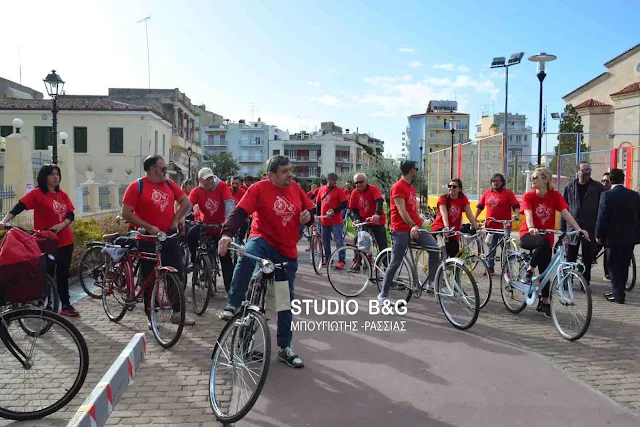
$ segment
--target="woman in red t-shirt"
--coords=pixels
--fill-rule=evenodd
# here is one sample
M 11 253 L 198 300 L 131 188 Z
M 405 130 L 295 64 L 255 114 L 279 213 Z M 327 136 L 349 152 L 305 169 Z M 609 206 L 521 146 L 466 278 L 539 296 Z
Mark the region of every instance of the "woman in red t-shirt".
M 524 249 L 533 251 L 530 263 L 526 273 L 523 283 L 530 283 L 536 267 L 541 275 L 546 270 L 550 263 L 552 256 L 552 248 L 554 241 L 554 234 L 541 235 L 538 229 L 556 229 L 555 212 L 560 212 L 563 219 L 572 226 L 574 230 L 581 230 L 586 239 L 589 239 L 588 233 L 582 230 L 568 210 L 568 206 L 562 195 L 555 188 L 552 182 L 552 173 L 548 168 L 542 167 L 534 170 L 531 180 L 533 189 L 524 195 L 521 208 L 525 214 L 525 221 L 520 228 L 520 246 Z M 543 312 L 546 317 L 550 317 L 549 292 L 549 283 L 542 289 L 542 297 L 537 308 L 537 312 Z
M 447 228 L 452 227 L 457 231 L 461 231 L 462 221 L 462 213 L 464 212 L 474 228 L 478 228 L 477 221 L 471 210 L 469 202 L 466 196 L 462 193 L 463 187 L 461 179 L 452 179 L 448 185 L 448 194 L 442 196 L 438 199 L 437 206 L 439 211 L 431 227 L 431 230 L 438 231 Z M 447 240 L 446 244 L 447 248 L 447 252 L 450 257 L 456 256 L 459 251 L 459 236 Z
M 80 315 L 70 303 L 69 286 L 69 271 L 71 264 L 74 242 L 72 230 L 68 227 L 74 219 L 74 206 L 69 197 L 59 186 L 61 178 L 60 168 L 55 165 L 46 165 L 40 168 L 37 178 L 37 187 L 25 195 L 5 217 L 0 224 L 0 229 L 18 214 L 26 210 L 34 210 L 34 230 L 50 230 L 56 233 L 58 238 L 58 250 L 55 256 L 55 262 L 47 262 L 47 269 L 50 276 L 56 275 L 58 292 L 62 304 L 61 315 L 74 317 Z

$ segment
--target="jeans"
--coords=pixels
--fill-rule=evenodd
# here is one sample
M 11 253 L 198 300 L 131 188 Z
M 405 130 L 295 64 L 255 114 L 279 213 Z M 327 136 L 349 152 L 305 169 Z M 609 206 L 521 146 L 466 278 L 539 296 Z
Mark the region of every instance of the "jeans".
M 392 246 L 392 253 L 391 260 L 387 269 L 383 280 L 381 297 L 387 298 L 392 280 L 401 264 L 407 250 L 409 246 L 411 237 L 409 232 L 399 232 L 391 230 Z M 434 280 L 436 271 L 439 266 L 439 253 L 433 252 L 429 252 L 428 269 L 428 286 L 432 285 Z M 420 247 L 437 247 L 437 243 L 435 239 L 431 234 L 421 233 L 417 242 Z M 410 267 L 415 269 L 415 265 Z
M 72 260 L 72 256 L 74 245 L 70 244 L 59 248 L 55 254 L 55 261 L 50 260 L 47 256 L 46 260 L 47 272 L 52 278 L 55 274 L 57 288 L 62 307 L 70 304 L 69 283 L 69 272 Z
M 261 237 L 254 237 L 246 243 L 246 252 L 258 257 L 269 259 L 275 263 L 287 262 L 284 273 L 289 283 L 290 298 L 294 299 L 294 283 L 298 265 L 297 259 L 286 258 L 282 256 L 277 252 Z M 231 289 L 228 295 L 228 306 L 239 308 L 244 300 L 247 292 L 249 283 L 254 271 L 256 261 L 248 257 L 240 257 L 238 261 L 233 275 L 233 279 L 231 283 Z M 277 334 L 277 343 L 279 347 L 283 348 L 291 345 L 293 335 L 291 330 L 292 316 L 291 311 L 278 311 Z M 276 277 L 283 271 L 281 270 L 276 270 Z
M 162 243 L 161 262 L 163 266 L 170 266 L 177 269 L 179 277 L 182 277 L 183 266 L 179 246 L 179 240 L 175 238 L 169 239 Z M 153 271 L 155 267 L 155 261 L 140 260 L 140 266 L 142 274 L 142 280 L 144 284 Z M 141 252 L 155 253 L 155 241 L 137 240 L 138 248 Z M 147 316 L 150 316 L 150 302 L 154 284 L 149 285 L 151 286 L 147 286 L 144 292 L 144 305 Z M 174 293 L 173 287 L 170 287 L 167 292 L 173 301 L 173 311 L 180 312 L 180 301 Z M 186 288 L 186 283 L 177 283 L 182 286 L 183 290 Z
M 331 234 L 333 233 L 336 243 L 336 248 L 340 248 L 344 246 L 344 241 L 342 233 L 343 229 L 343 223 L 333 225 L 325 225 L 322 229 L 322 239 L 325 259 L 328 261 L 332 254 L 331 247 Z M 339 261 L 344 262 L 345 258 L 345 251 L 339 251 Z
M 489 250 L 487 258 L 487 263 L 489 268 L 494 268 L 495 264 L 495 256 L 498 243 L 503 236 L 500 234 L 495 233 L 491 233 L 491 240 L 488 246 L 488 250 Z M 500 246 L 504 249 L 504 240 Z
M 222 271 L 224 285 L 227 292 L 229 291 L 230 285 L 232 279 L 234 266 L 229 252 L 223 257 L 216 253 L 211 256 L 219 258 Z M 187 238 L 192 262 L 195 266 L 195 260 L 200 234 L 200 226 L 194 226 L 188 231 Z M 210 235 L 206 234 L 204 238 L 210 239 L 214 242 L 216 248 L 220 237 L 219 235 Z

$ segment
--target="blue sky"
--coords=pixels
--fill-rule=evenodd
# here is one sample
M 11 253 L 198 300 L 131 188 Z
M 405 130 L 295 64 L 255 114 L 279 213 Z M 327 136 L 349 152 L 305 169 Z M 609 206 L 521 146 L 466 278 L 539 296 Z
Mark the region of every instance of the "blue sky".
M 67 83 L 67 94 L 106 94 L 107 87 L 147 87 L 147 62 L 144 26 L 135 22 L 150 14 L 151 84 L 154 88 L 179 88 L 195 102 L 232 120 L 251 119 L 252 103 L 255 109 L 254 116 L 293 132 L 303 129 L 314 130 L 323 121 L 333 121 L 344 128 L 368 132 L 385 140 L 388 153 L 400 154 L 401 133 L 406 128 L 406 115 L 422 112 L 430 99 L 457 99 L 461 109 L 471 114 L 473 124 L 485 107 L 500 113 L 504 107 L 504 70 L 489 70 L 491 59 L 523 50 L 526 58 L 543 50 L 559 57 L 549 65 L 544 87 L 549 113 L 565 107 L 561 97 L 604 71 L 603 63 L 640 42 L 640 9 L 636 1 L 578 1 L 440 2 L 324 1 L 320 2 L 274 1 L 118 1 L 107 2 L 59 1 L 56 13 L 34 1 L 13 2 L 3 6 L 3 16 L 22 17 L 19 21 L 3 21 L 3 33 L 17 36 L 4 38 L 0 76 L 18 81 L 18 48 L 21 59 L 23 84 L 43 90 L 41 79 L 54 67 Z M 538 91 L 535 64 L 526 61 L 510 70 L 510 112 L 526 113 L 530 125 L 537 131 Z M 51 16 L 60 18 L 54 38 L 51 31 Z M 550 120 L 548 130 L 554 132 L 558 125 Z

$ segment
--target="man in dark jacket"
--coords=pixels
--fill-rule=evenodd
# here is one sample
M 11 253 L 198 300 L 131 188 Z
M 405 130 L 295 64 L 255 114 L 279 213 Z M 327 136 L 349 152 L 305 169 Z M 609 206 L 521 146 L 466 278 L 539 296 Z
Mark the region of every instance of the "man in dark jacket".
M 610 178 L 613 185 L 611 189 L 603 194 L 599 206 L 599 211 L 595 236 L 598 243 L 606 247 L 610 276 L 613 288 L 611 293 L 604 294 L 608 301 L 624 304 L 625 300 L 625 287 L 628 277 L 629 266 L 633 253 L 634 245 L 640 244 L 640 194 L 624 187 L 624 172 L 619 169 L 611 169 Z
M 569 206 L 569 211 L 576 220 L 579 226 L 591 235 L 594 235 L 598 216 L 598 209 L 601 196 L 604 190 L 604 186 L 600 183 L 591 179 L 591 168 L 588 162 L 582 162 L 578 164 L 577 177 L 574 181 L 566 186 L 564 190 L 564 198 Z M 591 279 L 591 268 L 593 260 L 594 250 L 594 243 L 583 239 L 581 240 L 582 250 L 582 261 L 585 267 L 584 277 L 589 283 Z M 567 254 L 567 261 L 574 262 L 577 260 L 579 245 L 570 245 Z M 571 226 L 561 219 L 561 231 L 573 231 Z

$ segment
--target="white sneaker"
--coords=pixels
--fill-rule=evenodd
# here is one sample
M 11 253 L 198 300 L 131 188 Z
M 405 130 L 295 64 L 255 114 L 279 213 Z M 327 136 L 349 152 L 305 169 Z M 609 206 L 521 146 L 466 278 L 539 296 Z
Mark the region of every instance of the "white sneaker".
M 301 368 L 305 366 L 302 360 L 295 352 L 292 346 L 284 348 L 280 348 L 277 353 L 277 358 L 281 361 L 285 363 L 289 366 L 295 368 Z
M 384 301 L 388 301 L 388 298 L 387 297 L 383 297 L 382 294 L 383 293 L 380 293 L 377 298 L 380 304 L 382 305 Z

